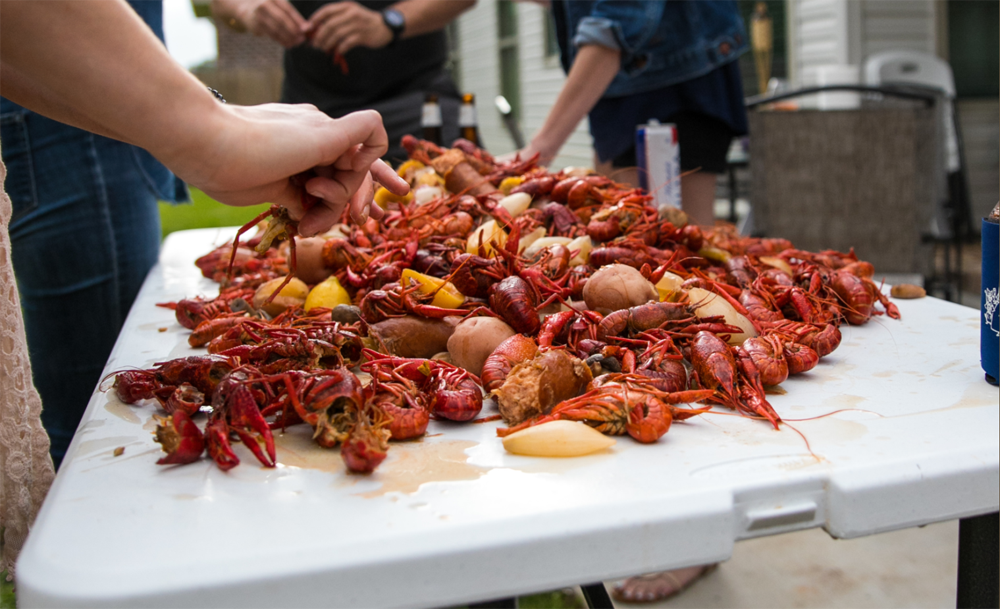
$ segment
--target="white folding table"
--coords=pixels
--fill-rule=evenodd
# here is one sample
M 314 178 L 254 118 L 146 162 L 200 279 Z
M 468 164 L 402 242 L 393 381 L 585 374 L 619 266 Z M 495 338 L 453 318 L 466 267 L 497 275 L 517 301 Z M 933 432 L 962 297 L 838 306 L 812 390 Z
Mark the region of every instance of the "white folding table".
M 506 454 L 494 432 L 499 423 L 461 424 L 433 422 L 423 440 L 393 444 L 385 462 L 370 476 L 346 474 L 339 453 L 312 445 L 307 427 L 290 428 L 278 441 L 278 468 L 263 469 L 243 446 L 236 446 L 243 464 L 225 473 L 207 459 L 187 466 L 158 466 L 159 446 L 152 438 L 154 405 L 124 406 L 111 393 L 96 391 L 16 567 L 20 609 L 47 606 L 112 607 L 441 606 L 513 596 L 652 571 L 726 560 L 737 540 L 819 526 L 836 538 L 849 538 L 998 511 L 998 389 L 985 383 L 979 364 L 978 311 L 931 298 L 898 302 L 902 321 L 878 317 L 862 327 L 843 326 L 844 343 L 812 371 L 789 380 L 769 399 L 788 424 L 780 429 L 721 410 L 675 425 L 656 445 L 640 445 L 625 436 L 604 453 L 573 459 L 531 458 Z M 218 286 L 200 276 L 193 259 L 232 237 L 232 229 L 203 229 L 170 234 L 125 324 L 105 371 L 110 372 L 196 353 L 170 311 L 154 303 L 216 292 Z

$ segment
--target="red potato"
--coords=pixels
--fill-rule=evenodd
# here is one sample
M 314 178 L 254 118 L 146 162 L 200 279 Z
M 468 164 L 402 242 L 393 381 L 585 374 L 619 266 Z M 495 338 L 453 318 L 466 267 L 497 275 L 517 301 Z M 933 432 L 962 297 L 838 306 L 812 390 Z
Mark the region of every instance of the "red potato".
M 588 308 L 595 310 L 604 315 L 619 310 L 626 309 L 653 301 L 658 300 L 658 294 L 654 285 L 645 278 L 638 270 L 624 264 L 612 264 L 600 268 L 588 279 L 583 291 L 583 296 Z
M 308 284 L 316 284 L 321 282 L 331 275 L 332 271 L 323 264 L 322 252 L 326 239 L 320 237 L 302 238 L 296 237 L 296 252 L 297 266 L 295 276 Z
M 442 351 L 446 351 L 449 339 L 461 319 L 457 317 L 447 317 L 441 320 L 412 316 L 405 316 L 385 320 L 369 326 L 369 335 L 379 344 L 379 350 L 386 349 L 394 356 L 409 358 L 431 358 Z
M 474 317 L 463 320 L 456 328 L 454 332 L 448 340 L 448 351 L 454 364 L 476 375 L 480 375 L 486 359 L 491 355 L 498 345 L 515 333 L 514 329 L 502 320 L 490 317 Z

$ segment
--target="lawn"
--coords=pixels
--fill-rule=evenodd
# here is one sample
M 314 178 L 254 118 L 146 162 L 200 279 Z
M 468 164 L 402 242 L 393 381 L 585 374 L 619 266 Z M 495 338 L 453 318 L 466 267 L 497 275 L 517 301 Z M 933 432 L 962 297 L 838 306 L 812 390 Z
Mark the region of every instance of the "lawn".
M 209 197 L 199 190 L 191 188 L 193 204 L 173 205 L 160 202 L 160 213 L 163 237 L 175 231 L 197 228 L 232 226 L 241 226 L 267 209 L 267 204 L 248 207 L 234 207 L 221 204 Z

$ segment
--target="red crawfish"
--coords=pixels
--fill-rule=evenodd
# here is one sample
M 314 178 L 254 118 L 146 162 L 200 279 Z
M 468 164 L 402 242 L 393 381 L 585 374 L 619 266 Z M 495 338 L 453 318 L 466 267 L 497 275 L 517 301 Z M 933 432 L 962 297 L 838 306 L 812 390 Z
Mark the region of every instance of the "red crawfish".
M 373 405 L 366 405 L 352 413 L 352 423 L 347 432 L 347 436 L 341 444 L 341 455 L 345 464 L 349 470 L 355 473 L 368 474 L 375 470 L 382 461 L 386 458 L 388 449 L 388 441 L 390 433 L 386 428 L 388 421 L 386 415 Z
M 237 362 L 231 358 L 218 355 L 180 357 L 179 358 L 156 364 L 154 368 L 145 370 L 130 370 L 114 373 L 115 379 L 113 386 L 117 395 L 123 402 L 131 404 L 143 399 L 157 398 L 165 408 L 177 389 L 183 385 L 188 385 L 205 395 L 212 395 L 218 384 L 226 375 L 237 367 Z M 185 395 L 193 399 L 197 395 L 184 389 Z M 197 410 L 196 406 L 189 414 Z
M 434 306 L 428 303 L 434 300 L 435 292 L 426 294 L 422 293 L 418 284 L 414 282 L 408 286 L 403 286 L 399 283 L 388 284 L 381 289 L 373 290 L 366 293 L 360 304 L 360 314 L 365 323 L 372 324 L 394 317 L 400 317 L 411 314 L 434 319 L 440 319 L 445 317 L 464 314 L 468 309 L 448 309 Z
M 787 320 L 760 324 L 765 333 L 772 330 L 788 337 L 795 342 L 811 348 L 816 351 L 818 357 L 824 357 L 834 351 L 842 341 L 842 335 L 838 327 L 832 324 L 817 325 Z
M 635 334 L 658 328 L 665 328 L 678 332 L 692 334 L 698 331 L 707 330 L 713 332 L 735 334 L 743 331 L 739 327 L 725 324 L 722 316 L 699 318 L 695 317 L 693 307 L 687 303 L 661 302 L 651 302 L 646 304 L 612 312 L 601 320 L 597 330 L 597 339 L 603 341 L 626 333 Z
M 574 309 L 553 314 L 546 317 L 541 326 L 538 337 L 538 346 L 545 348 L 564 344 L 572 351 L 581 353 L 580 342 L 586 340 L 596 341 L 598 336 L 598 328 L 603 319 L 602 315 L 596 311 L 588 310 L 578 311 Z
M 603 433 L 610 435 L 622 435 L 627 433 L 639 442 L 653 443 L 666 433 L 674 419 L 681 420 L 706 412 L 709 408 L 697 409 L 675 409 L 674 404 L 700 401 L 711 397 L 712 391 L 698 390 L 669 393 L 656 390 L 649 379 L 635 374 L 619 373 L 598 377 L 604 381 L 600 386 L 595 379 L 591 390 L 577 397 L 561 402 L 548 414 L 538 416 L 513 427 L 497 430 L 497 434 L 502 437 L 531 426 L 562 419 L 583 422 Z
M 830 278 L 830 286 L 842 303 L 841 310 L 849 323 L 857 325 L 863 324 L 873 315 L 883 313 L 875 309 L 875 302 L 882 304 L 888 316 L 894 319 L 899 319 L 900 315 L 897 307 L 884 295 L 876 284 L 869 279 L 863 278 L 846 271 L 835 271 Z
M 391 440 L 407 440 L 422 436 L 426 431 L 430 418 L 429 394 L 422 389 L 428 377 L 420 371 L 417 360 L 404 360 L 401 364 L 394 358 L 379 358 L 363 363 L 361 369 L 372 375 L 372 381 L 366 389 L 366 401 L 385 413 L 389 418 L 388 428 Z
M 365 401 L 364 391 L 358 378 L 346 368 L 305 373 L 280 375 L 274 378 L 285 385 L 289 401 L 301 419 L 314 428 L 314 438 L 321 447 L 330 448 L 345 440 L 355 421 L 355 414 L 363 408 Z
M 185 464 L 198 460 L 205 449 L 205 444 L 203 434 L 187 413 L 182 410 L 176 410 L 168 417 L 155 417 L 157 424 L 155 439 L 161 446 L 166 455 L 156 462 L 160 465 Z
M 653 339 L 639 355 L 635 372 L 651 379 L 655 388 L 667 392 L 675 392 L 684 390 L 688 385 L 687 371 L 683 362 L 683 355 L 670 336 L 659 336 L 660 333 L 645 333 L 639 338 L 648 339 Z
M 695 374 L 692 378 L 696 385 L 714 391 L 712 401 L 752 416 L 757 416 L 770 420 L 776 429 L 780 419 L 763 396 L 762 388 L 759 395 L 753 395 L 757 388 L 751 387 L 744 392 L 744 384 L 733 350 L 712 332 L 700 331 L 695 334 L 690 346 L 690 361 Z M 751 395 L 753 399 L 749 404 L 745 399 Z
M 513 367 L 520 363 L 534 358 L 539 348 L 534 340 L 521 334 L 515 334 L 500 343 L 486 360 L 481 371 L 481 378 L 484 390 L 488 393 L 492 393 L 503 384 Z
M 372 361 L 362 364 L 362 371 L 370 371 L 374 375 L 377 370 L 389 366 L 399 375 L 419 385 L 422 391 L 427 392 L 427 407 L 434 417 L 457 421 L 466 421 L 474 419 L 482 409 L 482 395 L 479 378 L 463 369 L 443 361 L 412 358 L 401 358 L 385 356 L 374 351 L 365 349 L 365 356 Z
M 212 412 L 205 430 L 206 444 L 209 454 L 220 469 L 227 470 L 238 465 L 240 461 L 233 451 L 230 442 L 230 435 L 234 433 L 265 467 L 274 467 L 276 463 L 275 446 L 272 433 L 259 408 L 257 391 L 251 385 L 260 378 L 260 373 L 249 367 L 244 367 L 229 374 L 218 384 L 212 398 Z

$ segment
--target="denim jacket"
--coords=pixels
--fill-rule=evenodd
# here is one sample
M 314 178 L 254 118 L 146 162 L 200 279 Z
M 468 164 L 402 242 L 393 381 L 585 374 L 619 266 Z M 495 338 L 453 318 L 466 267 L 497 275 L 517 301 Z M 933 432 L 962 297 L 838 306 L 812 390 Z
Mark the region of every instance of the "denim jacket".
M 747 36 L 735 0 L 676 0 L 656 1 L 566 0 L 553 3 L 563 67 L 568 72 L 580 45 L 597 44 L 621 51 L 621 68 L 603 97 L 619 97 L 652 90 L 685 81 L 708 73 L 720 66 L 735 60 L 747 49 Z

